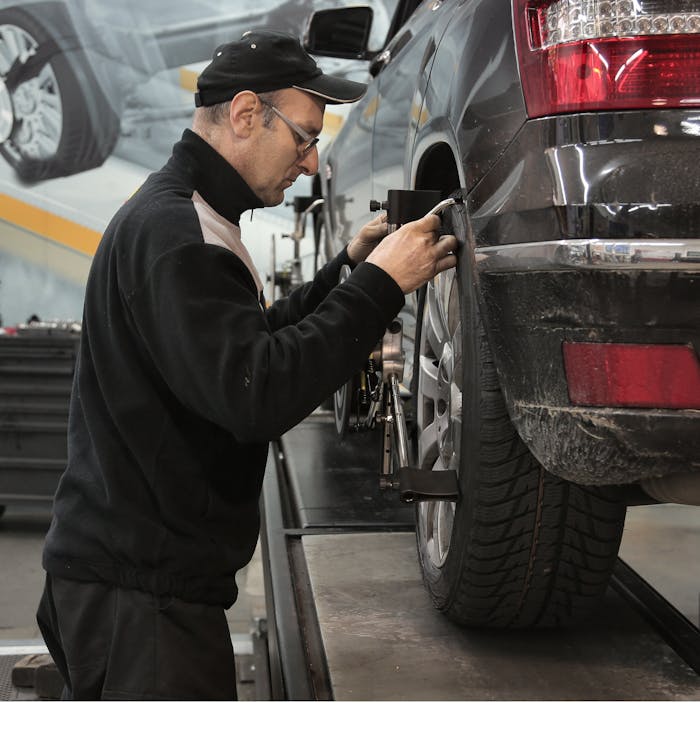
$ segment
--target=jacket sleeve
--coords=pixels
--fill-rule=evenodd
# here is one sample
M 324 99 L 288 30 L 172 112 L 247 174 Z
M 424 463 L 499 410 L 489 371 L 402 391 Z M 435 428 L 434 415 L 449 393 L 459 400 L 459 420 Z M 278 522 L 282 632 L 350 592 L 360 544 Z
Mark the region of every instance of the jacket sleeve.
M 154 263 L 144 283 L 127 299 L 139 337 L 168 388 L 191 410 L 229 430 L 241 442 L 273 441 L 304 418 L 359 369 L 405 301 L 398 285 L 383 270 L 367 262 L 358 265 L 347 281 L 328 292 L 313 309 L 295 324 L 284 325 L 272 331 L 243 263 L 236 256 L 223 248 L 189 243 L 170 250 Z M 307 296 L 306 303 L 295 306 L 295 313 L 303 312 L 311 299 Z
M 298 323 L 303 317 L 313 312 L 330 291 L 338 284 L 341 269 L 344 264 L 355 268 L 347 253 L 347 249 L 345 247 L 335 258 L 319 270 L 313 280 L 296 289 L 287 297 L 274 302 L 268 309 L 266 313 L 271 330 L 274 331 L 286 325 Z

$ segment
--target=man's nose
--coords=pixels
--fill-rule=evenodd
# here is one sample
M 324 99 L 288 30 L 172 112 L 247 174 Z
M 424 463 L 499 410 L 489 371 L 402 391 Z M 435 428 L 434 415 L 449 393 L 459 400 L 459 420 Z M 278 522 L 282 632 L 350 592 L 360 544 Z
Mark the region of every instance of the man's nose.
M 316 144 L 309 152 L 298 164 L 303 174 L 311 176 L 316 174 L 318 172 L 319 164 L 319 156 Z

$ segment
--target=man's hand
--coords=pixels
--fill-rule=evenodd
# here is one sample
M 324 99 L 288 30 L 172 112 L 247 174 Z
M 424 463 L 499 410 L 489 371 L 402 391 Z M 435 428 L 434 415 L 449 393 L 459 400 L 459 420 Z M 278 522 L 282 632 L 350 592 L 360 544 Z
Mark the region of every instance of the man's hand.
M 455 266 L 457 262 L 454 252 L 457 247 L 456 238 L 452 235 L 438 237 L 440 218 L 436 215 L 427 215 L 422 218 L 404 225 L 388 236 L 370 253 L 366 260 L 381 268 L 393 278 L 405 294 L 411 293 L 426 283 L 439 273 Z
M 364 261 L 377 245 L 387 234 L 388 229 L 387 224 L 387 213 L 382 213 L 366 224 L 361 229 L 348 245 L 347 252 L 352 262 L 356 264 Z

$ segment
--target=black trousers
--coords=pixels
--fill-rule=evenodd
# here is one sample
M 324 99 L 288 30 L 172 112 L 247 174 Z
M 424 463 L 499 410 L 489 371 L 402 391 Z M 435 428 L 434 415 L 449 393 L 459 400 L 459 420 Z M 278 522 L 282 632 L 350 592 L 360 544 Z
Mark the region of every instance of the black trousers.
M 157 597 L 138 591 L 100 583 L 77 582 L 47 575 L 44 590 L 37 613 L 37 622 L 50 653 L 66 684 L 62 699 L 87 700 L 232 700 L 237 699 L 234 656 L 228 626 L 223 608 L 189 603 L 170 597 Z

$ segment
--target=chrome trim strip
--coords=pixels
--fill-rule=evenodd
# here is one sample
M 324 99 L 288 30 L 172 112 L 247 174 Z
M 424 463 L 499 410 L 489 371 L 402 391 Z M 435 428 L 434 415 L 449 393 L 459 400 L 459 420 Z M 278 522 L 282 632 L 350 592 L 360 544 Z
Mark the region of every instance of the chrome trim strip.
M 671 239 L 574 239 L 564 240 L 476 247 L 475 254 L 478 269 L 481 273 L 488 272 L 546 270 L 557 270 L 573 268 L 594 269 L 622 269 L 683 270 L 700 271 L 700 239 L 675 240 Z

